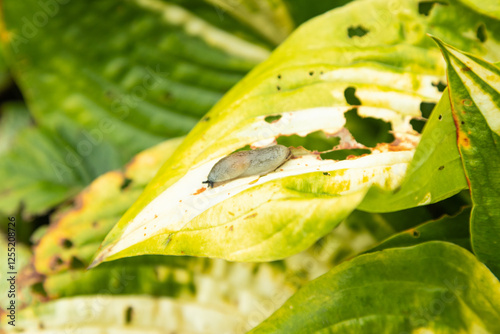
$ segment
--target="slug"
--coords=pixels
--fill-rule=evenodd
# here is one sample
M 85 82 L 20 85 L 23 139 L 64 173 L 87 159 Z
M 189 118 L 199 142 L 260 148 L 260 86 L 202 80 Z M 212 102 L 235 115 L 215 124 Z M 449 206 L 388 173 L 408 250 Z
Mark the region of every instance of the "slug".
M 287 161 L 291 156 L 291 152 L 288 147 L 281 145 L 276 145 L 265 148 L 245 151 L 240 151 L 227 156 L 218 161 L 211 170 L 206 181 L 201 182 L 213 188 L 215 183 L 233 180 L 239 178 L 255 175 L 264 175 L 275 170 Z

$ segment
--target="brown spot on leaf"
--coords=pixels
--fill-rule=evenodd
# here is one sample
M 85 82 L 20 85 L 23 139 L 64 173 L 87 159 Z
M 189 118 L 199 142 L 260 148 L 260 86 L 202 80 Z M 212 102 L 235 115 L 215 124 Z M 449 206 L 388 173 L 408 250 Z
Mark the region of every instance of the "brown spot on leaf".
M 458 135 L 458 142 L 459 146 L 463 147 L 464 148 L 470 148 L 470 141 L 468 137 L 464 132 L 460 131 Z
M 231 231 L 233 231 L 233 225 L 231 225 L 229 229 Z
M 461 69 L 462 72 L 466 72 L 471 71 L 471 68 L 466 66 L 465 66 L 462 68 Z
M 257 213 L 254 213 L 244 218 L 245 219 L 249 219 L 253 218 L 257 216 Z
M 193 194 L 193 195 L 197 195 L 202 193 L 208 188 L 204 187 L 202 187 L 199 189 L 194 193 Z
M 472 106 L 472 101 L 469 99 L 463 99 L 461 102 L 464 106 L 468 107 Z

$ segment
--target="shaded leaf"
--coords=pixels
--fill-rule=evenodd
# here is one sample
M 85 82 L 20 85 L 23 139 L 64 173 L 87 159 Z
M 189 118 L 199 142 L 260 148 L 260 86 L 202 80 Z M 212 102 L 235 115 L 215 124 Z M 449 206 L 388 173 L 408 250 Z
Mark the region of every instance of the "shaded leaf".
M 498 319 L 500 315 L 500 283 L 490 271 L 471 254 L 462 248 L 453 244 L 442 242 L 429 242 L 408 248 L 395 248 L 360 256 L 342 264 L 323 276 L 309 283 L 288 300 L 285 305 L 250 333 L 316 333 L 330 331 L 337 333 L 391 333 L 423 331 L 446 333 L 496 332 L 500 330 Z
M 106 171 L 120 167 L 120 160 L 113 148 L 106 142 L 101 141 L 88 132 L 78 130 L 78 126 L 70 122 L 64 122 L 57 134 L 45 128 L 29 127 L 17 134 L 15 141 L 4 155 L 0 161 L 0 210 L 6 214 L 13 214 L 23 207 L 23 215 L 29 216 L 44 213 L 54 206 L 75 194 L 90 181 Z
M 14 142 L 19 132 L 23 129 L 27 127 L 31 124 L 31 118 L 27 109 L 23 103 L 12 102 L 2 105 L 1 111 L 0 134 L 0 154 L 4 153 L 10 149 Z
M 143 254 L 189 255 L 215 257 L 238 261 L 268 261 L 286 257 L 305 249 L 332 229 L 358 206 L 371 186 L 378 186 L 383 194 L 398 190 L 420 137 L 411 127 L 410 120 L 423 117 L 420 111 L 421 102 L 437 102 L 441 94 L 438 88 L 444 74 L 443 61 L 430 40 L 425 40 L 425 31 L 437 31 L 446 35 L 465 30 L 483 17 L 473 13 L 466 15 L 466 25 L 446 25 L 433 15 L 426 19 L 418 12 L 418 2 L 405 2 L 389 10 L 385 1 L 355 2 L 309 21 L 294 32 L 276 51 L 227 94 L 193 130 L 134 205 L 108 235 L 93 265 L 117 258 Z M 333 151 L 363 151 L 363 155 L 321 160 L 314 152 L 294 151 L 295 156 L 273 173 L 239 179 L 209 190 L 202 186 L 210 170 L 218 160 L 234 151 L 247 147 L 263 147 L 291 135 L 305 136 L 318 131 L 340 139 Z M 392 130 L 389 142 L 385 142 L 378 137 L 369 144 L 364 136 L 356 136 L 356 129 L 367 128 L 367 118 L 385 124 L 384 131 Z M 463 189 L 463 172 L 452 168 L 450 182 L 439 189 L 441 200 Z M 409 195 L 393 210 L 430 203 Z M 461 44 L 487 53 L 488 49 L 476 40 L 460 37 Z M 362 35 L 349 35 L 348 30 L 361 24 L 367 32 Z M 463 7 L 449 5 L 446 16 L 462 14 Z M 355 96 L 361 105 L 345 95 L 351 87 L 355 89 Z M 413 39 L 401 34 L 401 30 L 415 34 Z M 385 196 L 379 196 L 378 201 L 385 202 Z M 499 46 L 492 39 L 489 44 Z M 278 117 L 269 122 L 269 116 Z
M 430 241 L 444 241 L 456 244 L 468 250 L 472 251 L 470 240 L 469 220 L 471 211 L 469 207 L 454 216 L 445 216 L 439 219 L 428 222 L 394 235 L 368 251 L 370 253 L 390 248 L 403 247 L 411 246 Z
M 473 206 L 471 222 L 472 246 L 479 259 L 486 263 L 496 275 L 500 275 L 500 206 L 500 149 L 500 68 L 474 55 L 462 52 L 434 38 L 442 50 L 448 65 L 448 77 L 453 115 L 457 129 L 457 141 L 470 187 Z

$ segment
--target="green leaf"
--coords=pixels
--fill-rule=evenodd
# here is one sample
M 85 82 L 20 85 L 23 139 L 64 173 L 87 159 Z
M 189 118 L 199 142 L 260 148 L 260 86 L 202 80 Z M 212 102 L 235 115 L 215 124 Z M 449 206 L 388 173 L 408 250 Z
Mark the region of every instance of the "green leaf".
M 470 7 L 476 11 L 484 15 L 500 20 L 500 4 L 498 1 L 494 0 L 486 0 L 482 1 L 479 3 L 475 1 L 471 0 L 458 0 L 461 2 Z
M 263 63 L 257 67 L 222 99 L 193 130 L 141 196 L 107 236 L 93 264 L 124 257 L 146 254 L 189 255 L 215 257 L 236 261 L 269 261 L 286 257 L 305 249 L 336 226 L 361 203 L 371 186 L 378 186 L 382 195 L 399 190 L 420 138 L 419 133 L 413 130 L 410 120 L 422 118 L 421 102 L 436 102 L 440 99 L 439 82 L 444 79 L 444 65 L 438 51 L 425 34 L 426 30 L 445 35 L 465 31 L 485 18 L 472 12 L 466 14 L 462 24 L 448 24 L 449 15 L 463 15 L 461 5 L 446 6 L 446 20 L 441 20 L 434 15 L 427 17 L 419 13 L 417 1 L 403 2 L 389 11 L 386 1 L 372 0 L 353 3 L 310 20 L 299 28 Z M 289 136 L 304 136 L 317 132 L 339 139 L 331 153 L 349 152 L 349 156 L 319 159 L 313 152 L 294 150 L 294 157 L 274 172 L 261 177 L 256 176 L 239 179 L 209 190 L 202 185 L 214 164 L 224 156 L 246 147 L 263 147 Z M 424 183 L 416 196 L 406 196 L 394 210 L 429 203 L 424 195 L 434 189 L 440 194 L 432 200 L 439 200 L 452 195 L 465 187 L 463 172 L 457 163 L 458 156 L 452 152 L 449 156 L 449 182 L 439 187 L 434 183 Z M 489 50 L 478 40 L 460 37 L 461 44 L 489 55 Z M 374 121 L 380 130 L 374 134 L 366 133 Z M 376 202 L 383 203 L 387 197 L 372 199 L 372 210 L 376 210 Z M 496 39 L 490 39 L 489 45 L 500 46 Z M 435 8 L 432 13 L 443 12 L 444 8 Z M 437 157 L 423 151 L 423 156 Z M 432 161 L 431 167 L 441 167 Z M 355 156 L 350 152 L 362 150 Z M 432 170 L 425 167 L 424 174 Z
M 35 0 L 21 2 L 9 1 L 3 6 L 6 28 L 10 35 L 8 47 L 15 76 L 37 121 L 50 127 L 56 127 L 62 118 L 70 118 L 88 131 L 96 131 L 116 147 L 124 162 L 140 151 L 167 138 L 185 134 L 208 109 L 235 83 L 250 69 L 268 56 L 268 48 L 248 41 L 219 28 L 180 6 L 156 0 L 81 3 L 77 2 L 42 4 Z M 198 0 L 198 12 L 209 11 L 216 17 L 214 8 Z M 241 25 L 232 20 L 235 33 L 241 31 Z M 46 22 L 41 28 L 37 20 L 46 17 Z
M 374 212 L 384 212 L 404 209 L 418 205 L 425 205 L 441 201 L 468 187 L 463 168 L 459 151 L 456 145 L 456 131 L 447 90 L 445 90 L 443 96 L 433 111 L 424 128 L 422 136 L 404 179 L 400 186 L 394 191 L 388 192 L 373 186 L 358 209 Z
M 8 86 L 11 81 L 11 78 L 8 69 L 2 44 L 0 42 L 0 92 L 1 92 Z
M 249 333 L 386 333 L 419 332 L 460 333 L 495 333 L 500 331 L 500 284 L 493 274 L 469 252 L 453 244 L 442 242 L 430 242 L 411 247 L 390 249 L 361 256 L 342 264 L 323 276 L 311 282 L 301 289 L 267 320 Z
M 393 235 L 375 247 L 369 250 L 370 253 L 390 248 L 403 247 L 411 246 L 430 241 L 444 241 L 456 244 L 468 250 L 472 251 L 470 236 L 469 221 L 471 210 L 470 208 L 466 208 L 456 215 L 452 216 L 444 216 L 436 220 L 430 221 L 397 234 Z
M 116 152 L 110 145 L 86 131 L 79 131 L 78 125 L 65 121 L 57 134 L 43 127 L 39 128 L 31 127 L 25 129 L 18 133 L 12 147 L 5 153 L 0 161 L 0 210 L 6 214 L 12 214 L 18 211 L 21 205 L 25 216 L 41 214 L 75 194 L 94 178 L 109 170 L 119 168 L 121 164 Z
M 471 221 L 472 246 L 479 259 L 484 262 L 495 274 L 500 275 L 500 212 L 500 156 L 500 68 L 476 56 L 461 51 L 434 38 L 442 50 L 448 65 L 448 77 L 453 115 L 457 128 L 457 140 L 470 188 L 473 205 Z
M 18 135 L 21 130 L 28 127 L 31 123 L 31 118 L 27 109 L 25 105 L 21 103 L 16 102 L 13 102 L 2 105 L 1 110 L 0 135 L 0 155 L 5 152 L 9 150 L 15 141 Z
M 37 272 L 44 275 L 50 275 L 73 268 L 76 263 L 81 263 L 86 267 L 102 240 L 119 218 L 138 197 L 147 183 L 157 171 L 165 160 L 171 155 L 182 141 L 183 137 L 168 140 L 145 151 L 136 156 L 126 167 L 124 171 L 111 171 L 94 180 L 87 188 L 75 197 L 73 206 L 62 208 L 53 216 L 50 229 L 46 232 L 36 244 L 35 249 L 34 265 Z

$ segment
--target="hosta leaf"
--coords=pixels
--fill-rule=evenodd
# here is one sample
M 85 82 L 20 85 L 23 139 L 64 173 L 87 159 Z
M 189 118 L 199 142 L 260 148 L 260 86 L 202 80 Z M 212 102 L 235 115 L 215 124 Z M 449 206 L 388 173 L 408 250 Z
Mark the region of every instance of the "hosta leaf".
M 24 104 L 15 102 L 11 102 L 13 103 L 8 103 L 1 106 L 0 136 L 0 154 L 1 154 L 9 150 L 12 146 L 19 133 L 22 130 L 28 127 L 31 123 L 31 118 L 27 109 Z
M 447 90 L 445 90 L 444 94 L 430 116 L 426 124 L 420 141 L 404 179 L 400 186 L 394 191 L 387 192 L 377 187 L 373 187 L 358 208 L 363 210 L 380 212 L 389 211 L 438 202 L 468 187 L 463 168 L 459 151 L 456 145 L 456 131 Z
M 7 87 L 11 80 L 7 65 L 2 44 L 0 42 L 0 92 L 1 92 Z
M 14 214 L 22 204 L 24 215 L 41 214 L 78 192 L 86 184 L 99 175 L 110 169 L 115 169 L 121 166 L 116 152 L 108 143 L 102 142 L 97 146 L 92 145 L 92 136 L 86 131 L 80 132 L 77 125 L 71 122 L 64 122 L 57 133 L 49 130 L 44 127 L 33 127 L 25 128 L 17 134 L 15 140 L 0 161 L 0 210 L 6 214 Z M 84 146 L 86 151 L 84 156 L 80 156 L 79 151 Z
M 481 3 L 471 0 L 458 0 L 461 2 L 472 8 L 478 12 L 483 14 L 500 20 L 500 4 L 498 1 L 494 0 L 487 0 L 481 1 Z M 482 28 L 477 28 L 480 29 Z
M 20 330 L 26 333 L 55 334 L 67 333 L 77 329 L 79 333 L 155 333 L 226 333 L 238 331 L 245 318 L 234 314 L 234 310 L 226 308 L 216 308 L 213 304 L 193 301 L 189 302 L 182 302 L 171 298 L 135 295 L 125 296 L 116 296 L 95 295 L 91 296 L 68 298 L 38 305 L 19 312 L 15 327 L 6 325 L 7 333 L 16 333 Z M 1 322 L 6 323 L 5 317 Z
M 462 52 L 446 44 L 435 38 L 442 50 L 448 65 L 448 78 L 450 89 L 450 98 L 458 135 L 457 141 L 470 187 L 473 206 L 471 222 L 472 246 L 479 259 L 486 263 L 495 274 L 500 275 L 500 206 L 500 143 L 500 68 L 474 55 Z
M 200 0 L 185 1 L 178 5 L 157 0 L 116 1 L 85 3 L 29 0 L 21 2 L 9 0 L 2 4 L 1 40 L 16 80 L 36 121 L 43 129 L 44 135 L 37 134 L 33 137 L 59 137 L 61 132 L 85 134 L 68 150 L 61 142 L 59 156 L 72 155 L 71 159 L 55 159 L 59 170 L 73 170 L 75 161 L 84 160 L 74 175 L 73 171 L 61 180 L 54 178 L 53 166 L 47 163 L 54 157 L 42 149 L 39 153 L 27 147 L 16 149 L 25 166 L 36 160 L 34 173 L 2 165 L 0 182 L 3 191 L 14 193 L 2 209 L 9 212 L 26 202 L 27 215 L 42 213 L 76 193 L 98 175 L 121 166 L 135 154 L 165 139 L 188 132 L 202 115 L 233 85 L 250 69 L 268 56 L 271 45 L 265 41 L 260 30 L 277 31 L 283 36 L 291 29 L 288 14 L 277 2 L 263 4 L 251 19 L 259 18 L 258 31 L 253 31 L 228 14 L 222 20 L 214 7 Z M 0 82 L 3 72 L 3 58 L 0 58 Z M 93 153 L 104 150 L 107 154 L 97 157 Z M 41 198 L 41 189 L 47 192 L 46 199 Z M 48 141 L 43 138 L 30 138 L 35 140 Z M 22 180 L 28 173 L 34 176 Z M 75 126 L 65 129 L 68 123 Z
M 411 246 L 425 242 L 436 240 L 450 242 L 458 245 L 472 251 L 470 240 L 470 234 L 469 223 L 471 208 L 464 208 L 461 212 L 454 216 L 445 216 L 436 220 L 431 221 L 409 229 L 403 232 L 393 235 L 375 247 L 368 251 L 373 252 L 390 248 Z
M 138 197 L 147 183 L 157 171 L 164 161 L 169 157 L 182 141 L 183 138 L 175 138 L 164 142 L 137 155 L 126 167 L 124 171 L 111 171 L 98 178 L 75 198 L 75 204 L 67 208 L 63 208 L 53 215 L 53 220 L 49 229 L 40 239 L 35 246 L 35 252 L 34 265 L 37 272 L 44 275 L 52 275 L 58 272 L 70 269 L 78 262 L 85 267 L 102 240 L 123 213 Z
M 294 32 L 276 51 L 227 94 L 193 130 L 176 152 L 166 163 L 138 200 L 108 235 L 93 264 L 123 257 L 144 254 L 190 255 L 216 257 L 239 261 L 268 261 L 285 257 L 305 249 L 333 228 L 358 206 L 372 186 L 378 186 L 382 195 L 400 188 L 420 137 L 412 128 L 409 121 L 423 117 L 420 110 L 422 102 L 436 102 L 440 99 L 439 83 L 444 74 L 444 62 L 430 39 L 426 41 L 425 30 L 446 35 L 464 31 L 484 17 L 469 11 L 462 25 L 446 25 L 435 15 L 427 17 L 419 13 L 417 1 L 398 2 L 389 12 L 386 1 L 372 0 L 355 2 L 309 21 Z M 293 158 L 273 173 L 239 179 L 209 190 L 201 184 L 218 159 L 246 146 L 262 147 L 290 136 L 303 136 L 319 132 L 338 138 L 333 155 L 348 151 L 351 156 L 320 159 L 317 154 L 296 150 Z M 476 39 L 462 38 L 460 44 L 487 54 L 489 49 Z M 458 192 L 465 186 L 451 182 L 442 186 L 440 199 Z M 446 8 L 447 16 L 463 14 L 463 7 L 452 4 Z M 402 203 L 408 207 L 429 203 L 410 196 Z M 451 167 L 450 173 L 458 173 L 459 184 L 463 179 L 463 171 Z M 376 130 L 373 136 L 368 130 L 374 121 Z M 498 41 L 490 40 L 488 45 L 499 46 Z M 442 12 L 444 8 L 437 8 L 432 12 Z M 382 203 L 387 198 L 380 195 L 379 199 Z
M 408 248 L 395 248 L 360 256 L 338 266 L 328 273 L 306 285 L 287 301 L 284 306 L 250 333 L 258 333 L 397 333 L 429 332 L 450 333 L 495 333 L 500 331 L 500 283 L 490 271 L 471 254 L 462 248 L 453 244 L 442 242 L 429 242 Z

